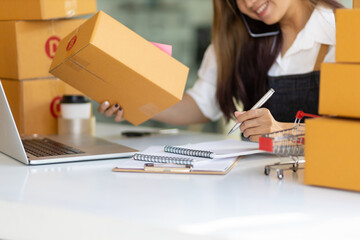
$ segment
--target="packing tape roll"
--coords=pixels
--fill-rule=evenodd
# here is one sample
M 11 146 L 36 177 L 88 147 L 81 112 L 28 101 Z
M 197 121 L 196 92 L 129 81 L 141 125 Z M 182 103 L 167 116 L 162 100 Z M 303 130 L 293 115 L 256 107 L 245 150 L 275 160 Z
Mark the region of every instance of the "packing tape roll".
M 58 134 L 61 135 L 94 135 L 95 133 L 95 124 L 96 120 L 94 115 L 92 117 L 85 119 L 79 119 L 81 118 L 75 119 L 70 119 L 58 118 Z
M 77 4 L 77 0 L 66 0 L 64 3 L 64 7 L 66 16 L 68 17 L 72 17 L 72 16 L 76 15 Z

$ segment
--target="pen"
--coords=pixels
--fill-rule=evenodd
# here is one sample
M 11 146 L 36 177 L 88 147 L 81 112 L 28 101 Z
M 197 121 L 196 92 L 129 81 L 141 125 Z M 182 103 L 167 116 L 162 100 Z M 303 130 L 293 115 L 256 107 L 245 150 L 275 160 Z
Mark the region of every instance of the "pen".
M 275 92 L 272 88 L 251 108 L 251 110 L 260 108 L 273 94 Z M 229 135 L 235 131 L 240 127 L 242 123 L 236 123 L 230 131 L 229 131 L 228 135 Z
M 153 134 L 177 134 L 179 133 L 179 129 L 175 129 L 177 128 L 173 129 L 164 129 L 158 130 L 140 131 L 125 131 L 121 132 L 121 135 L 128 137 L 138 137 L 147 136 Z

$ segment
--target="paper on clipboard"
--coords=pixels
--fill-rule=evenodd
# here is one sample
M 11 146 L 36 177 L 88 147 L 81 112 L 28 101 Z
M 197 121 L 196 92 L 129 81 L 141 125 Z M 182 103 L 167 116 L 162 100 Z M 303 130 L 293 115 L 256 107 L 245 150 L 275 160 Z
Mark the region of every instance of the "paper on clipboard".
M 226 174 L 235 164 L 239 158 L 241 156 L 263 152 L 263 151 L 258 150 L 258 143 L 252 143 L 228 139 L 225 140 L 183 145 L 182 147 L 205 150 L 215 150 L 223 152 L 233 152 L 235 151 L 239 153 L 237 156 L 228 157 L 224 158 L 218 158 L 214 159 L 202 158 L 195 157 L 196 161 L 193 162 L 192 167 L 187 173 L 202 174 Z M 113 171 L 133 172 L 150 172 L 145 170 L 144 164 L 151 162 L 138 161 L 130 159 L 130 160 L 121 161 Z M 171 153 L 167 153 L 163 151 L 163 146 L 152 146 L 145 150 L 140 153 L 158 156 L 165 156 L 177 157 L 182 155 Z M 169 171 L 166 173 L 171 173 Z

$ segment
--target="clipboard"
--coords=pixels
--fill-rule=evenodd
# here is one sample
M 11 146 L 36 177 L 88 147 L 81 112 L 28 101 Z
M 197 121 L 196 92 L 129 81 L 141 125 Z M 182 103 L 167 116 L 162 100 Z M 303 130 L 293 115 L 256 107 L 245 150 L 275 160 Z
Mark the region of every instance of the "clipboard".
M 120 168 L 116 167 L 112 169 L 112 171 L 117 172 L 124 172 L 145 173 L 156 173 L 177 174 L 187 174 L 208 175 L 226 175 L 236 164 L 241 158 L 242 157 L 238 157 L 226 170 L 227 171 L 215 171 L 197 170 L 193 170 L 193 166 L 189 164 L 186 165 L 168 164 L 144 163 L 144 167 L 142 168 Z
M 179 174 L 215 175 L 225 175 L 232 169 L 241 158 L 243 156 L 259 153 L 264 151 L 258 149 L 258 143 L 245 142 L 229 139 L 214 141 L 178 146 L 159 145 L 155 146 L 151 146 L 141 152 L 136 154 L 130 159 L 119 162 L 118 165 L 111 171 L 118 172 L 156 173 Z

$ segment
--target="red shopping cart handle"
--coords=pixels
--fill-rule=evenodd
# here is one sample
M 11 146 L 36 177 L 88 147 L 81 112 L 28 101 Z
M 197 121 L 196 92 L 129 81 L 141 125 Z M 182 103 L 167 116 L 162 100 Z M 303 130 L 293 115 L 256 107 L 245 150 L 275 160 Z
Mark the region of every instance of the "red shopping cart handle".
M 313 114 L 305 113 L 304 112 L 300 110 L 300 111 L 297 112 L 296 117 L 298 119 L 302 119 L 304 117 L 312 117 L 314 118 L 319 117 L 321 116 Z

